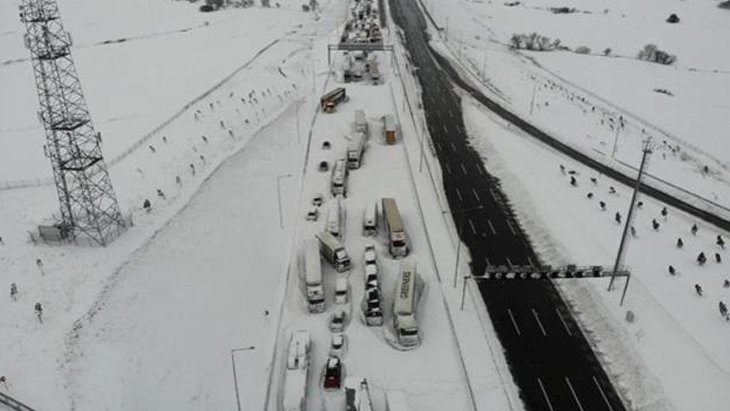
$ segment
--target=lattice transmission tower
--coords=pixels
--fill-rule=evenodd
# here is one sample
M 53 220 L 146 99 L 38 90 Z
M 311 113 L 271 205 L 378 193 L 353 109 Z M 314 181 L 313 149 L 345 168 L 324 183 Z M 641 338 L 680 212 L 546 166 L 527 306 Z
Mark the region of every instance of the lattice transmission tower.
M 71 239 L 86 237 L 103 246 L 115 238 L 125 226 L 101 150 L 101 136 L 94 129 L 71 53 L 71 39 L 63 27 L 56 0 L 22 0 L 19 7 L 21 20 L 26 26 L 25 44 L 30 52 L 40 106 L 39 116 L 45 130 L 47 154 L 51 161 L 56 189 L 60 204 L 61 220 L 58 225 L 64 238 Z

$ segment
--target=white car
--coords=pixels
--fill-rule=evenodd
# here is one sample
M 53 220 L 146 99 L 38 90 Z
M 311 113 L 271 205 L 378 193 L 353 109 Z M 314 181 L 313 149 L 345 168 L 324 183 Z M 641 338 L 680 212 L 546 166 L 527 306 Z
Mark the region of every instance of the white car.
M 317 221 L 319 213 L 318 208 L 315 206 L 311 206 L 306 215 L 306 220 L 309 221 Z
M 341 275 L 336 279 L 335 290 L 335 303 L 340 304 L 346 304 L 348 299 L 348 280 L 346 276 Z
M 345 335 L 340 333 L 332 334 L 331 340 L 330 351 L 330 355 L 341 356 L 344 350 L 345 344 Z
M 373 265 L 377 264 L 377 256 L 375 248 L 376 247 L 372 244 L 367 244 L 364 249 L 364 259 L 365 265 L 368 265 L 373 264 Z
M 344 331 L 346 318 L 346 314 L 345 311 L 339 311 L 334 313 L 330 319 L 329 326 L 330 331 L 334 333 L 338 333 Z

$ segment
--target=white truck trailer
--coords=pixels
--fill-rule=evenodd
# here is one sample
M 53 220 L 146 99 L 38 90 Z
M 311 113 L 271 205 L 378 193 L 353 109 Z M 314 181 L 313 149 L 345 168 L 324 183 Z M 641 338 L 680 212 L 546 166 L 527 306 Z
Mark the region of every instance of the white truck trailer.
M 309 312 L 314 313 L 322 313 L 325 309 L 325 302 L 323 289 L 322 272 L 320 256 L 320 243 L 314 239 L 304 241 L 303 263 L 304 273 L 304 278 L 306 289 L 306 294 Z
M 327 218 L 325 222 L 325 230 L 332 234 L 334 236 L 338 238 L 342 238 L 343 231 L 342 224 L 344 213 L 341 201 L 341 197 L 337 196 L 329 205 L 327 212 Z
M 346 159 L 338 159 L 332 168 L 331 183 L 331 191 L 334 196 L 339 195 L 346 196 L 347 186 L 347 175 L 348 173 Z
M 320 250 L 323 257 L 339 272 L 344 272 L 350 269 L 351 264 L 351 260 L 343 243 L 327 231 L 323 231 L 316 234 L 317 239 L 319 240 Z
M 408 239 L 395 199 L 391 198 L 382 198 L 382 210 L 386 233 L 388 240 L 390 254 L 395 258 L 404 257 L 409 253 Z
M 366 236 L 373 236 L 377 234 L 377 201 L 369 201 L 366 207 L 363 217 L 363 234 Z
M 282 407 L 284 411 L 304 411 L 306 408 L 306 387 L 309 368 L 310 333 L 306 330 L 298 330 L 292 334 L 288 353 L 287 364 L 284 387 L 284 394 L 282 400 Z
M 394 318 L 394 327 L 399 344 L 405 347 L 413 347 L 420 344 L 420 337 L 416 315 L 416 311 L 418 299 L 417 290 L 417 275 L 415 263 L 408 261 L 401 262 L 401 270 L 397 280 L 395 293 L 393 310 Z
M 363 154 L 364 154 L 366 141 L 365 134 L 361 132 L 356 132 L 348 143 L 346 152 L 347 164 L 348 169 L 358 169 L 361 165 Z
M 354 127 L 355 131 L 360 132 L 367 135 L 369 126 L 365 114 L 364 110 L 360 109 L 356 109 L 355 114 Z

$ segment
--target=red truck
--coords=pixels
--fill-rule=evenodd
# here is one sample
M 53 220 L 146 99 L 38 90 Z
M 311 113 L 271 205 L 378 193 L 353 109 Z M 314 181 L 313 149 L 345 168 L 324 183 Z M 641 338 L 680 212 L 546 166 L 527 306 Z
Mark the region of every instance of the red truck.
M 321 97 L 320 102 L 322 110 L 327 113 L 334 111 L 335 106 L 341 102 L 347 100 L 346 92 L 345 88 L 336 88 L 328 93 Z

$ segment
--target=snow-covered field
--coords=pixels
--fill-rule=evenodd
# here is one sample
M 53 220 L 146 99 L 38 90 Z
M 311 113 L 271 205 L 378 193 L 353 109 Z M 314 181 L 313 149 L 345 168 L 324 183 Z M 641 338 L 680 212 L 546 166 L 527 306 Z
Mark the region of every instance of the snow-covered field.
M 194 274 L 206 260 L 192 250 L 203 241 L 193 235 L 215 234 L 210 223 L 186 225 L 185 221 L 201 215 L 202 203 L 220 206 L 206 211 L 211 217 L 228 215 L 231 225 L 209 247 L 244 247 L 243 238 L 252 238 L 247 226 L 270 232 L 239 252 L 239 257 L 267 255 L 284 235 L 270 206 L 260 207 L 254 201 L 276 201 L 276 176 L 264 177 L 294 163 L 285 147 L 297 147 L 296 120 L 311 116 L 311 106 L 302 106 L 302 97 L 311 94 L 315 74 L 311 63 L 327 58 L 323 53 L 312 55 L 307 39 L 331 31 L 343 12 L 340 6 L 313 24 L 311 15 L 293 9 L 265 10 L 257 8 L 204 15 L 188 3 L 160 1 L 110 1 L 96 9 L 97 2 L 61 2 L 67 28 L 76 34 L 75 18 L 99 36 L 73 39 L 89 60 L 88 67 L 78 66 L 94 119 L 99 100 L 122 101 L 117 108 L 128 113 L 141 107 L 146 116 L 143 122 L 119 120 L 118 126 L 125 131 L 114 140 L 100 120 L 113 182 L 124 212 L 131 215 L 136 225 L 106 249 L 30 245 L 27 233 L 54 214 L 58 203 L 52 186 L 0 191 L 0 279 L 6 291 L 13 281 L 19 290 L 17 302 L 5 297 L 0 302 L 0 374 L 7 376 L 9 393 L 40 409 L 68 409 L 135 408 L 158 388 L 162 392 L 172 387 L 210 387 L 196 392 L 170 394 L 190 409 L 233 404 L 229 367 L 230 349 L 260 342 L 269 332 L 259 305 L 268 295 L 247 289 L 235 296 L 236 287 L 219 283 L 227 278 L 248 289 L 246 264 L 218 256 L 219 277 L 212 277 L 212 262 Z M 0 140 L 1 167 L 35 172 L 50 169 L 42 156 L 43 132 L 33 121 L 36 104 L 32 77 L 22 81 L 10 67 L 23 67 L 30 75 L 31 65 L 26 61 L 2 65 L 0 75 L 4 92 L 0 98 L 3 131 Z M 246 178 L 224 166 L 220 183 L 212 182 L 174 224 L 165 224 L 178 214 L 224 160 L 243 148 L 242 156 L 283 159 L 265 166 L 250 160 Z M 109 57 L 102 52 L 106 46 L 82 47 L 97 40 L 122 36 L 140 37 L 122 44 L 134 55 L 128 68 L 104 66 Z M 25 57 L 6 45 L 22 39 L 22 26 L 10 18 L 18 14 L 5 2 L 1 16 L 9 29 L 2 37 L 2 60 Z M 171 27 L 187 27 L 202 23 L 201 16 L 227 23 L 230 36 L 220 32 L 208 38 L 203 28 L 180 34 L 188 37 L 181 43 L 174 34 L 157 35 Z M 206 338 L 202 330 L 220 336 L 217 348 L 202 355 L 193 337 Z M 219 313 L 219 321 L 199 321 L 197 329 L 192 322 L 171 321 L 163 328 L 164 317 L 198 319 L 205 313 Z M 183 361 L 172 352 L 196 358 L 199 369 L 185 368 L 169 373 L 170 367 Z M 182 334 L 189 339 L 176 350 L 155 338 Z M 233 185 L 230 180 L 240 180 L 238 204 L 219 185 Z M 199 265 L 180 260 L 177 266 L 168 266 L 165 255 L 183 253 Z M 261 285 L 271 299 L 276 299 L 278 275 Z M 112 321 L 130 313 L 129 301 L 145 321 Z M 92 82 L 105 70 L 112 72 L 123 87 L 113 82 Z M 235 303 L 244 300 L 245 292 L 252 292 L 250 311 L 239 312 Z M 170 59 L 177 67 L 157 74 L 149 68 L 166 67 L 154 59 Z M 43 325 L 34 318 L 33 306 L 38 301 L 45 307 Z M 292 179 L 281 182 L 284 201 L 296 188 Z M 186 239 L 168 239 L 167 230 L 188 231 Z M 241 373 L 241 387 L 257 388 L 247 374 Z M 152 201 L 152 213 L 143 213 L 140 202 L 147 197 Z M 207 309 L 184 304 L 188 300 L 208 301 Z M 256 133 L 274 120 L 276 126 L 252 141 Z M 151 409 L 158 409 L 172 399 L 165 393 Z M 165 279 L 184 280 L 177 293 Z M 200 63 L 188 64 L 186 58 L 202 53 Z M 280 260 L 269 267 L 262 263 L 261 271 L 280 269 Z M 241 363 L 241 367 L 265 367 L 265 362 Z M 15 131 L 24 135 L 22 144 L 12 138 Z M 103 360 L 87 363 L 85 357 L 87 348 L 89 356 Z M 135 295 L 140 283 L 151 288 Z M 135 18 L 146 11 L 157 18 Z M 258 330 L 255 335 L 245 335 L 247 329 Z M 236 328 L 223 319 L 241 323 Z M 159 250 L 163 258 L 149 257 Z M 163 190 L 164 198 L 156 196 L 157 189 Z M 121 390 L 120 381 L 131 382 Z M 270 345 L 262 341 L 261 352 Z M 167 49 L 181 52 L 165 55 Z M 262 177 L 253 186 L 253 176 Z M 226 391 L 218 379 L 226 380 Z
M 725 92 L 730 88 L 730 61 L 728 53 L 719 52 L 730 34 L 730 27 L 726 23 L 728 11 L 717 8 L 715 1 L 613 1 L 599 0 L 577 1 L 533 0 L 521 1 L 517 6 L 506 6 L 512 2 L 455 0 L 437 1 L 422 1 L 443 31 L 449 50 L 480 79 L 486 70 L 486 81 L 492 94 L 527 119 L 560 139 L 615 167 L 630 171 L 638 166 L 642 141 L 650 136 L 656 145 L 648 181 L 726 216 L 730 216 L 730 147 L 721 137 L 730 126 L 730 111 Z M 593 51 L 588 55 L 565 51 L 515 53 L 507 47 L 512 34 L 532 32 L 558 39 L 572 49 L 586 45 Z M 648 63 L 635 58 L 639 50 L 649 43 L 678 56 L 678 62 L 671 66 Z M 574 7 L 577 13 L 553 14 L 548 7 Z M 664 22 L 672 13 L 678 14 L 681 20 L 677 25 Z M 658 93 L 653 89 L 668 89 L 674 96 Z M 441 39 L 434 42 L 436 48 L 443 48 Z M 612 49 L 609 56 L 602 55 L 606 48 Z

